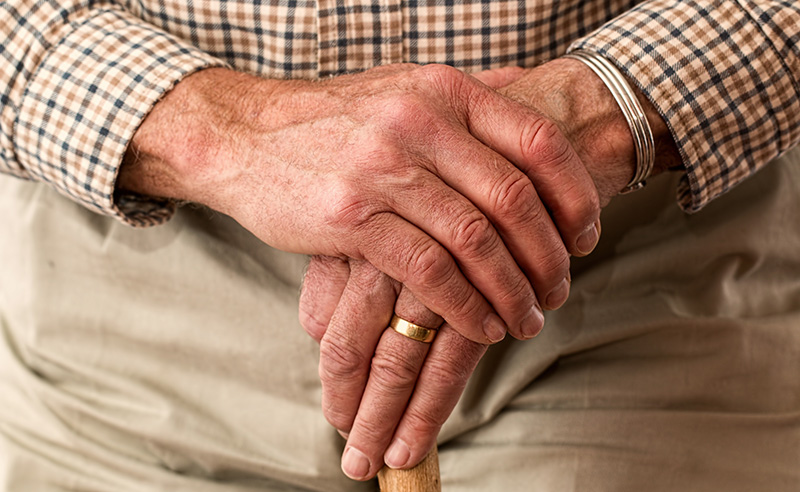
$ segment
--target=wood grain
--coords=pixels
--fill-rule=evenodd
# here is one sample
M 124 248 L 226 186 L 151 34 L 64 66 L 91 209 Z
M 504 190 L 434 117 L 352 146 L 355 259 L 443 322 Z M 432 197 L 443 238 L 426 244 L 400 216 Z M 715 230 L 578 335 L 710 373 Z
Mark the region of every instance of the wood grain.
M 416 467 L 406 470 L 397 470 L 386 467 L 379 471 L 378 476 L 381 492 L 441 492 L 441 485 L 437 447 L 435 446 L 430 452 Z

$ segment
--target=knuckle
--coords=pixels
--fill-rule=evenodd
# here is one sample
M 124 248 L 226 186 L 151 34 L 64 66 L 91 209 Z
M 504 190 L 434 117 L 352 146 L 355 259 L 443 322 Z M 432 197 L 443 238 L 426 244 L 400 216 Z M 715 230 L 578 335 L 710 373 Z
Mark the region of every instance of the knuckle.
M 536 208 L 541 208 L 536 206 L 539 202 L 538 195 L 534 186 L 528 177 L 521 173 L 515 172 L 502 181 L 491 190 L 491 202 L 498 216 L 505 217 L 521 216 L 528 220 Z
M 541 227 L 545 227 L 544 224 L 550 223 L 551 218 L 547 210 L 543 204 L 534 204 L 526 213 L 526 220 L 531 224 L 537 224 Z
M 469 284 L 465 283 L 456 288 L 452 289 L 447 293 L 445 298 L 449 306 L 451 306 L 454 313 L 453 322 L 465 329 L 471 326 L 476 326 L 476 320 L 482 319 L 485 316 L 484 311 L 484 303 L 481 302 L 481 295 L 475 289 L 470 289 Z
M 516 306 L 530 298 L 533 293 L 532 287 L 527 278 L 523 275 L 514 276 L 514 279 L 507 282 L 504 290 L 501 294 L 497 302 L 503 305 L 507 305 Z
M 599 196 L 596 187 L 591 187 L 591 192 L 587 195 L 587 203 L 586 207 L 583 212 L 583 216 L 593 219 L 590 221 L 593 223 L 600 217 L 601 209 Z
M 446 419 L 441 418 L 436 415 L 440 411 L 435 408 L 415 407 L 409 409 L 407 413 L 407 424 L 415 434 L 424 435 L 436 435 Z
M 582 186 L 577 182 L 573 185 L 575 189 L 571 194 L 579 198 L 574 201 L 574 205 L 577 217 L 584 219 L 587 223 L 592 223 L 599 217 L 601 209 L 598 195 L 596 187 L 592 186 Z
M 328 336 L 322 339 L 320 345 L 320 353 L 319 376 L 323 383 L 328 383 L 351 379 L 357 375 L 363 372 L 368 363 L 368 358 L 362 354 L 351 344 L 347 343 L 339 338 Z
M 394 149 L 401 152 L 411 144 L 408 135 L 414 135 L 420 138 L 425 137 L 430 133 L 438 130 L 441 125 L 441 116 L 431 104 L 430 99 L 421 88 L 412 85 L 399 92 L 395 92 L 386 96 L 380 104 L 373 120 L 376 124 L 376 150 L 385 149 Z
M 348 268 L 348 260 L 338 257 L 323 255 L 312 255 L 309 260 L 308 271 L 333 272 L 338 272 Z
M 450 389 L 459 390 L 465 386 L 475 367 L 486 349 L 486 346 L 469 340 L 460 336 L 448 336 L 448 349 L 439 352 L 437 357 L 427 357 L 425 367 L 425 378 L 434 383 L 437 393 L 443 393 Z
M 539 163 L 544 170 L 565 162 L 572 156 L 573 150 L 568 140 L 563 135 L 557 124 L 548 119 L 540 119 L 527 123 L 520 135 L 520 150 L 523 157 L 527 160 Z M 561 171 L 557 167 L 554 172 Z
M 454 269 L 455 265 L 447 253 L 437 244 L 431 241 L 424 241 L 413 249 L 409 263 L 409 276 L 414 279 L 417 283 L 435 288 L 440 287 L 454 274 Z
M 404 163 L 402 158 L 404 154 L 402 147 L 402 142 L 398 141 L 391 132 L 381 131 L 374 131 L 360 140 L 358 153 L 360 159 L 356 161 L 359 172 L 368 172 L 374 175 L 387 174 L 391 173 L 398 168 Z M 398 126 L 402 125 L 399 117 L 392 120 L 391 124 Z
M 350 431 L 354 419 L 354 415 L 345 411 L 345 409 L 341 408 L 336 404 L 338 399 L 332 398 L 329 404 L 323 408 L 323 415 L 328 423 L 337 429 L 344 431 Z
M 369 220 L 375 214 L 375 206 L 361 187 L 349 181 L 343 180 L 337 180 L 329 184 L 329 195 L 331 198 L 331 207 L 326 210 L 329 210 L 328 222 L 336 226 L 350 230 L 361 226 Z
M 405 417 L 409 426 L 417 432 L 426 433 L 437 431 L 444 423 L 449 415 L 449 408 L 444 408 L 434 398 L 424 403 L 419 403 L 408 408 Z
M 386 97 L 382 104 L 380 117 L 385 121 L 389 128 L 403 129 L 417 121 L 417 115 L 426 113 L 425 106 L 413 92 L 404 92 L 402 93 L 395 93 Z
M 453 230 L 452 244 L 455 251 L 468 252 L 479 257 L 484 257 L 497 246 L 497 241 L 498 237 L 493 227 L 487 218 L 481 212 L 476 211 L 465 216 L 456 224 Z
M 451 66 L 442 64 L 430 64 L 422 66 L 419 70 L 420 74 L 432 82 L 447 85 L 461 81 L 464 77 L 463 73 Z
M 386 442 L 391 436 L 391 427 L 387 427 L 387 423 L 392 427 L 395 422 L 390 423 L 380 415 L 368 416 L 368 418 L 363 418 L 359 412 L 356 422 L 353 425 L 354 429 L 352 433 L 356 432 L 355 427 L 357 427 L 358 441 L 365 443 L 358 447 L 364 451 L 368 448 L 377 445 L 379 446 L 389 444 Z
M 451 66 L 440 64 L 431 64 L 421 67 L 420 74 L 435 90 L 441 94 L 445 94 L 450 102 L 455 104 L 454 108 L 460 108 L 457 113 L 463 117 L 466 115 L 466 108 L 477 102 L 472 100 L 473 96 L 477 93 L 473 89 L 479 85 L 470 82 L 471 78 L 461 71 Z
M 578 217 L 582 218 L 587 223 L 592 223 L 599 218 L 601 210 L 599 195 L 598 194 L 597 189 L 590 181 L 590 185 L 583 187 L 576 192 L 576 194 L 583 198 L 578 202 L 577 209 Z
M 445 359 L 439 358 L 432 358 L 426 362 L 425 371 L 425 378 L 441 392 L 456 389 L 465 384 L 471 373 L 463 361 L 458 358 L 454 357 Z
M 383 200 L 373 198 L 371 194 L 365 190 L 359 192 L 353 189 L 337 192 L 331 206 L 328 210 L 326 221 L 334 236 L 347 239 L 347 244 L 358 244 L 358 239 L 364 240 L 374 234 L 392 213 L 390 207 Z
M 418 373 L 419 367 L 418 363 L 404 357 L 405 353 L 401 352 L 379 351 L 373 356 L 370 372 L 370 379 L 374 378 L 376 383 L 385 391 L 400 392 L 409 390 L 415 383 Z
M 567 274 L 569 270 L 570 262 L 569 256 L 562 244 L 561 247 L 555 248 L 545 252 L 538 263 L 540 273 L 543 278 L 542 283 L 554 286 L 562 280 Z M 541 294 L 549 293 L 549 289 L 545 292 Z

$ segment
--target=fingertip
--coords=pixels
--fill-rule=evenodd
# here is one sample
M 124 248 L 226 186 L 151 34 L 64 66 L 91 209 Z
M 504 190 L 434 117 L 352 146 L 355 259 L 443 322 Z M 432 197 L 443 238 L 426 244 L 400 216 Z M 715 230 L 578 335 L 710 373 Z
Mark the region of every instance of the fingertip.
M 386 451 L 384 457 L 384 461 L 387 466 L 393 469 L 401 469 L 407 466 L 411 457 L 411 452 L 410 448 L 406 442 L 399 438 L 395 438 Z
M 368 457 L 362 452 L 356 448 L 349 445 L 345 450 L 342 457 L 341 468 L 345 475 L 354 480 L 364 481 L 372 477 L 370 473 L 372 465 Z
M 545 305 L 547 310 L 555 310 L 562 306 L 568 298 L 570 290 L 570 279 L 568 275 L 545 297 Z
M 424 461 L 436 444 L 436 432 L 424 439 L 414 441 L 414 445 L 409 445 L 406 441 L 399 437 L 395 437 L 384 456 L 384 461 L 388 468 L 399 470 L 408 470 L 417 466 Z
M 600 221 L 598 218 L 594 223 L 586 228 L 579 236 L 576 241 L 575 247 L 579 255 L 585 256 L 591 253 L 595 248 L 599 241 L 600 233 Z
M 544 324 L 544 316 L 541 308 L 537 303 L 532 306 L 520 324 L 521 336 L 517 337 L 522 340 L 530 339 L 535 337 L 542 331 Z
M 484 320 L 483 327 L 484 333 L 489 343 L 496 343 L 504 339 L 508 330 L 504 322 L 500 318 L 499 316 L 494 313 L 489 313 Z

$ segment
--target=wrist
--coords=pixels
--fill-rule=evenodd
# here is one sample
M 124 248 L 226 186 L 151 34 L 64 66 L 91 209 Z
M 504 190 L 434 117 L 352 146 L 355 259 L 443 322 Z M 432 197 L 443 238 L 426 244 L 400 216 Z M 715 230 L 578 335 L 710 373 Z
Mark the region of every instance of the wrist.
M 603 206 L 630 182 L 636 170 L 636 156 L 631 130 L 620 108 L 604 82 L 588 67 L 582 62 L 574 59 L 557 59 L 531 70 L 525 77 L 504 89 L 508 94 L 524 103 L 533 107 L 557 123 L 571 142 L 595 182 Z M 669 130 L 657 111 L 641 92 L 635 89 L 637 97 L 643 108 L 654 135 L 656 155 L 651 177 L 681 163 L 680 157 Z
M 274 81 L 269 81 L 227 69 L 211 68 L 189 75 L 173 87 L 152 109 L 132 138 L 119 171 L 116 186 L 117 190 L 157 197 L 199 203 L 227 213 L 227 202 L 223 196 L 234 178 L 235 166 L 231 166 L 235 146 L 244 143 L 236 141 L 236 135 L 245 136 L 252 134 L 246 129 L 261 123 L 260 111 L 242 111 L 242 103 L 259 99 L 257 95 L 267 90 Z

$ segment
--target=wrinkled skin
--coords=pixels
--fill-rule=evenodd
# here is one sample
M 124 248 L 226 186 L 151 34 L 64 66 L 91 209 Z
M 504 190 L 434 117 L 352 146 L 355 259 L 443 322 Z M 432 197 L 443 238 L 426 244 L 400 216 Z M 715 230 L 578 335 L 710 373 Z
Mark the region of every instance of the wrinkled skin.
M 330 423 L 348 435 L 348 443 L 343 456 L 343 471 L 354 479 L 371 478 L 384 463 L 394 468 L 407 468 L 419 462 L 434 443 L 439 430 L 457 402 L 471 374 L 488 346 L 464 338 L 451 324 L 443 324 L 432 347 L 413 341 L 386 329 L 392 311 L 409 320 L 425 326 L 439 326 L 441 319 L 417 300 L 402 284 L 363 262 L 316 256 L 312 259 L 305 279 L 300 308 L 301 321 L 309 334 L 321 343 L 320 375 L 323 386 L 323 410 Z M 505 69 L 478 74 L 477 78 L 501 90 L 503 94 L 531 107 L 539 114 L 548 116 L 574 149 L 593 179 L 588 189 L 585 182 L 561 180 L 565 191 L 573 186 L 605 205 L 628 181 L 633 171 L 633 150 L 630 132 L 606 89 L 585 68 L 570 61 L 559 60 L 533 70 Z M 660 156 L 656 173 L 681 162 L 668 131 L 652 107 L 645 105 L 658 138 Z M 583 244 L 571 242 L 570 231 L 561 229 L 563 211 L 559 202 L 545 202 L 571 253 L 577 255 L 589 254 L 601 231 L 597 221 Z M 566 300 L 566 290 L 561 298 L 543 302 L 546 308 L 555 309 Z M 537 174 L 528 172 L 535 189 L 545 188 Z

